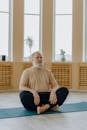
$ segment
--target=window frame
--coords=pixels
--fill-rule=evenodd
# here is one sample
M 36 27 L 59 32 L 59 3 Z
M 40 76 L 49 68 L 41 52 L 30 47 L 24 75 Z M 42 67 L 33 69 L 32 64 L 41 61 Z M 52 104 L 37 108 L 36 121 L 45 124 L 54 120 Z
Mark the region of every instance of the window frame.
M 29 13 L 25 13 L 24 11 L 24 16 L 27 15 L 32 15 L 30 16 L 34 15 L 37 16 L 38 14 L 39 18 L 39 51 L 42 50 L 42 10 L 43 0 L 40 0 L 39 5 L 40 9 L 40 13 L 39 14 Z M 23 49 L 23 61 L 27 61 L 26 60 L 24 56 L 24 48 Z M 23 41 L 23 47 L 24 47 L 24 43 L 25 44 Z M 25 4 L 25 0 L 24 3 Z M 25 6 L 26 5 L 24 5 L 24 6 Z M 25 19 L 24 20 L 25 22 Z M 25 32 L 24 31 L 24 33 L 25 33 Z M 24 40 L 25 42 L 25 39 Z
M 12 57 L 12 51 L 11 53 L 12 49 L 11 50 L 12 47 L 12 38 L 11 40 L 12 33 L 11 35 L 12 29 L 12 24 L 11 26 L 12 22 L 11 20 L 12 20 L 11 14 L 12 8 L 13 0 L 9 0 L 9 10 L 7 11 L 0 11 L 0 13 L 4 13 L 8 14 L 8 24 L 9 22 L 8 27 L 8 59 L 5 60 L 10 61 L 11 61 Z M 7 58 L 7 57 L 6 56 L 6 58 Z
M 54 0 L 53 3 L 53 41 L 52 48 L 53 46 L 52 56 L 52 60 L 53 62 L 57 62 L 57 59 L 56 61 L 55 58 L 55 43 L 56 45 L 55 41 L 55 37 L 56 31 L 55 32 L 56 22 L 56 15 L 69 15 L 73 16 L 73 14 L 56 14 L 56 0 Z M 72 10 L 73 8 L 73 0 L 72 1 Z M 63 61 L 59 61 L 58 59 L 58 62 L 62 62 Z M 72 58 L 71 61 L 68 62 L 72 62 Z M 73 23 L 73 18 L 72 21 Z M 73 37 L 72 36 L 72 38 L 73 38 Z M 72 55 L 71 54 L 71 56 L 72 56 Z

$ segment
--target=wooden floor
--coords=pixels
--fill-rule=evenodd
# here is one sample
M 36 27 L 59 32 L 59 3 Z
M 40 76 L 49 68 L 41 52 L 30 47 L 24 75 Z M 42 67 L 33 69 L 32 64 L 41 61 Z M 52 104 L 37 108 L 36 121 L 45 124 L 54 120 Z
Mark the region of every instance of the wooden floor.
M 42 130 L 40 129 L 45 130 L 87 130 L 87 111 L 85 112 L 78 112 L 68 113 L 56 114 L 46 115 L 42 115 L 26 117 L 9 118 L 5 119 L 0 119 L 0 130 Z M 20 102 L 18 93 L 0 93 L 0 108 L 11 107 L 17 107 L 22 106 Z M 81 93 L 77 93 L 74 92 L 70 93 L 65 103 L 69 103 L 76 102 L 87 101 L 87 93 L 83 92 Z

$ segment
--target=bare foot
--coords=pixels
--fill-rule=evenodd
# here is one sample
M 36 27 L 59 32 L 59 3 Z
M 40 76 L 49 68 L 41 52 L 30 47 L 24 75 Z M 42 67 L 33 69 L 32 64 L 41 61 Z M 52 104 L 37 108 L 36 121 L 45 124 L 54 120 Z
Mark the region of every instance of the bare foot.
M 42 106 L 38 106 L 37 109 L 37 114 L 43 113 L 44 112 L 49 109 L 50 105 L 49 107 L 49 104 L 46 104 Z
M 51 110 L 56 111 L 59 109 L 59 106 L 57 105 L 53 107 L 52 106 Z

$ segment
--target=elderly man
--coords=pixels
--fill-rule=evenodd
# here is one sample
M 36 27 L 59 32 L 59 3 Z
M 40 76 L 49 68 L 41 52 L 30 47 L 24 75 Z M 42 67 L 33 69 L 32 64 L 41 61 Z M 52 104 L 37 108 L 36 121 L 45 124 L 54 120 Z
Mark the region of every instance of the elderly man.
M 50 71 L 44 67 L 43 57 L 41 53 L 37 51 L 33 53 L 31 59 L 32 57 L 32 62 L 33 66 L 29 68 L 25 69 L 21 77 L 19 86 L 20 92 L 20 98 L 23 105 L 27 110 L 36 111 L 37 111 L 38 114 L 42 113 L 50 109 L 54 110 L 58 110 L 59 106 L 61 106 L 65 100 L 69 92 L 67 88 L 63 87 L 59 87 L 59 86 L 56 81 L 51 71 Z

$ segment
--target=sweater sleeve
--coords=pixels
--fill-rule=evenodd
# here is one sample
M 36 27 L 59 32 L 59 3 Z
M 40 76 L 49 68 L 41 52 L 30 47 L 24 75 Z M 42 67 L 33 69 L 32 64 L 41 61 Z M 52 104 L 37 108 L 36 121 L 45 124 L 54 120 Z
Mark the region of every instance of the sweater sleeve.
M 19 86 L 24 86 L 29 87 L 29 75 L 27 70 L 23 71 L 23 72 L 20 79 Z
M 50 72 L 49 80 L 51 87 L 51 89 L 58 87 L 59 87 L 59 86 L 52 72 Z

